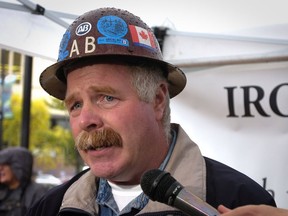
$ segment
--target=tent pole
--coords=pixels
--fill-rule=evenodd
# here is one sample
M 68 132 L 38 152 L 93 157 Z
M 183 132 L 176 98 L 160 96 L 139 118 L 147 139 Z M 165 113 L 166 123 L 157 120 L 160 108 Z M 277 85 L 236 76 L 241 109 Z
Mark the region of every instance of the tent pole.
M 60 19 L 51 12 L 46 10 L 45 9 L 45 8 L 39 5 L 27 0 L 17 0 L 21 3 L 26 7 L 30 9 L 33 12 L 44 16 L 58 24 L 63 27 L 66 28 L 70 25 L 64 21 Z
M 4 82 L 5 77 L 5 73 L 4 54 L 4 49 L 1 49 L 1 99 L 0 97 L 1 102 L 0 113 L 0 150 L 4 148 L 3 137 L 3 121 L 4 117 L 3 106 L 4 108 L 3 99 Z
M 223 56 L 218 58 L 217 57 L 207 58 L 190 59 L 180 60 L 170 60 L 170 62 L 180 67 L 186 68 L 191 67 L 211 67 L 222 66 L 240 64 L 241 64 L 264 63 L 288 61 L 288 55 L 286 52 L 285 54 L 265 55 L 252 55 L 242 56 L 242 55 L 230 57 Z
M 25 64 L 24 77 L 23 96 L 23 104 L 22 117 L 21 142 L 21 146 L 27 148 L 29 148 L 30 127 L 30 117 L 31 97 L 32 68 L 33 58 L 30 56 L 25 56 Z

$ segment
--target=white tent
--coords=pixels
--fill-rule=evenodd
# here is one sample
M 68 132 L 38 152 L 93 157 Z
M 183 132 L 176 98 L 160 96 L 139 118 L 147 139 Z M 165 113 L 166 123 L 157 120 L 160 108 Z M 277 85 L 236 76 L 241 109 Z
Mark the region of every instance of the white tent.
M 287 208 L 287 173 L 283 171 L 288 163 L 287 157 L 288 151 L 288 126 L 287 122 L 288 114 L 288 46 L 288 25 L 282 26 L 281 30 L 286 29 L 286 35 L 282 34 L 283 38 L 269 37 L 261 37 L 234 35 L 215 35 L 182 33 L 168 30 L 163 45 L 163 51 L 165 59 L 181 67 L 185 72 L 188 80 L 187 85 L 183 92 L 171 101 L 172 105 L 172 120 L 181 123 L 189 135 L 200 147 L 204 155 L 221 161 L 245 173 L 268 190 L 275 198 L 278 205 Z
M 0 28 L 4 33 L 1 34 L 0 41 L 0 46 L 4 48 L 22 53 L 26 55 L 41 57 L 55 61 L 57 57 L 59 40 L 60 41 L 65 30 L 73 19 L 76 18 L 76 15 L 47 10 L 36 4 L 26 0 L 20 0 L 21 4 L 5 2 L 0 1 Z
M 204 155 L 221 161 L 247 174 L 264 187 L 275 197 L 278 206 L 288 208 L 287 199 L 288 184 L 286 180 L 288 176 L 284 170 L 287 163 L 288 147 L 288 126 L 287 122 L 288 108 L 288 39 L 288 26 L 284 24 L 252 29 L 231 34 L 209 34 L 184 32 L 168 29 L 164 38 L 163 49 L 164 59 L 181 67 L 186 73 L 188 80 L 185 90 L 178 96 L 172 99 L 172 121 L 181 123 L 191 137 L 199 146 Z M 54 61 L 57 57 L 58 45 L 66 26 L 76 16 L 46 10 L 28 1 L 21 0 L 17 5 L 0 1 L 0 28 L 5 30 L 6 34 L 0 34 L 0 47 L 18 51 L 28 55 L 45 58 Z

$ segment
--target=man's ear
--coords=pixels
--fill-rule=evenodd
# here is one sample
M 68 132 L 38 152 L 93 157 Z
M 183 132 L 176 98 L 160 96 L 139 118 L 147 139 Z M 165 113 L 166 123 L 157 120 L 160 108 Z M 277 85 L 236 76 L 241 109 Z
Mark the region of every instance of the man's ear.
M 163 116 L 164 112 L 167 102 L 167 94 L 169 94 L 168 89 L 168 88 L 167 84 L 163 83 L 161 83 L 158 87 L 155 97 L 154 102 L 154 109 L 156 114 L 156 118 L 159 120 L 161 120 Z

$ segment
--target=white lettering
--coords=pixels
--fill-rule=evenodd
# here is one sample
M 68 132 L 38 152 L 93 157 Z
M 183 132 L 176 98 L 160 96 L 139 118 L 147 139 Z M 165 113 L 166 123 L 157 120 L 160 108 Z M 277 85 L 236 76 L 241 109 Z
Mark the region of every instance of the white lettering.
M 72 57 L 73 53 L 76 52 L 76 55 L 79 55 L 79 51 L 77 43 L 77 40 L 73 40 L 73 41 L 70 52 L 70 56 L 68 57 Z
M 96 48 L 95 43 L 95 38 L 93 37 L 86 37 L 85 40 L 85 53 L 90 53 L 94 52 Z
M 86 25 L 79 26 L 78 30 L 77 31 L 78 34 L 81 33 L 85 32 L 89 30 L 89 25 L 86 24 Z

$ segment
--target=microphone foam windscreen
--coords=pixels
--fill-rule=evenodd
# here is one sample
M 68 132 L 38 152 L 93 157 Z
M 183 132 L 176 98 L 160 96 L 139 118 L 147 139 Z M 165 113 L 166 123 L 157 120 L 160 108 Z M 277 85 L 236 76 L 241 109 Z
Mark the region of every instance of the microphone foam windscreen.
M 162 171 L 158 169 L 154 169 L 146 172 L 142 175 L 141 180 L 141 187 L 144 193 L 152 200 L 166 203 L 167 202 L 166 198 L 167 200 L 166 194 L 168 190 L 176 181 L 170 174 L 164 171 Z

